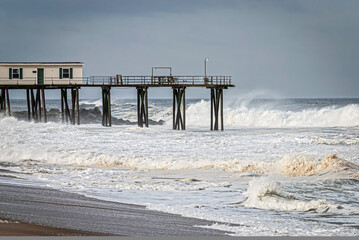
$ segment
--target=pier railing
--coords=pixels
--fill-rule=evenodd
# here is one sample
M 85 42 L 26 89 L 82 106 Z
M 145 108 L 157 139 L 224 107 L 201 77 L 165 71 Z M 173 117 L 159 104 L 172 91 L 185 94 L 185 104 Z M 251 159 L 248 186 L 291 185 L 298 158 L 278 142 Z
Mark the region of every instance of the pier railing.
M 20 86 L 25 85 L 41 85 L 54 86 L 69 85 L 92 86 L 106 85 L 107 86 L 134 86 L 138 85 L 157 86 L 169 86 L 174 85 L 195 86 L 218 85 L 223 85 L 227 86 L 232 85 L 231 76 L 160 76 L 127 76 L 118 75 L 114 76 L 95 76 L 76 78 L 76 77 L 69 79 L 61 79 L 54 77 L 46 77 L 42 79 L 38 79 L 37 77 L 31 78 L 16 79 L 12 79 L 0 78 L 0 85 L 16 85 Z

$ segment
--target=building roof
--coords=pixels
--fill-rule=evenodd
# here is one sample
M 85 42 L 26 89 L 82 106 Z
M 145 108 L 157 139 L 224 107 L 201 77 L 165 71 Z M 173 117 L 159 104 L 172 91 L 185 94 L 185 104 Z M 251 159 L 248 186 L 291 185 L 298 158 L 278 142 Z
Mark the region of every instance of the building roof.
M 0 65 L 32 65 L 84 65 L 84 63 L 82 62 L 0 62 Z

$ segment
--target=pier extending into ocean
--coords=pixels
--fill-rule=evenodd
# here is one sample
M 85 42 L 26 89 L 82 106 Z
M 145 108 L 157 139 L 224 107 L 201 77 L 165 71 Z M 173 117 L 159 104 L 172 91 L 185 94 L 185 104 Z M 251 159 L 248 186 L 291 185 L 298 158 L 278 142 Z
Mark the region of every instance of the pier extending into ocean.
M 173 129 L 178 130 L 186 130 L 186 89 L 192 87 L 208 88 L 211 101 L 210 130 L 219 130 L 219 124 L 221 130 L 224 130 L 223 115 L 223 90 L 233 86 L 231 76 L 172 76 L 171 74 L 167 76 L 125 76 L 120 75 L 112 76 L 96 76 L 68 79 L 68 82 L 54 78 L 43 78 L 45 84 L 39 84 L 38 78 L 21 78 L 21 81 L 15 79 L 12 83 L 0 84 L 0 110 L 11 117 L 11 110 L 9 89 L 22 89 L 26 91 L 28 120 L 40 121 L 47 122 L 46 102 L 45 91 L 57 89 L 61 91 L 61 110 L 62 122 L 68 122 L 72 124 L 80 124 L 79 93 L 79 89 L 89 87 L 102 89 L 102 126 L 111 126 L 111 89 L 124 87 L 129 88 L 136 88 L 137 92 L 137 118 L 138 126 L 143 127 L 149 127 L 148 108 L 148 97 L 150 88 L 172 88 L 173 92 Z

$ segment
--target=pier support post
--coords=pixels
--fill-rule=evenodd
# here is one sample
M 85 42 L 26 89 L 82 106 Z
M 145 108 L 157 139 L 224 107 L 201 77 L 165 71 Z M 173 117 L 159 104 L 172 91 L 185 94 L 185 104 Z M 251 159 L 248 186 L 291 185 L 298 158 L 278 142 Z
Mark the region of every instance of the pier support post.
M 0 112 L 4 111 L 6 115 L 6 109 L 8 114 L 10 116 L 11 116 L 10 101 L 9 93 L 9 89 L 7 88 L 3 88 L 1 89 L 0 98 Z
M 5 97 L 6 93 L 5 88 L 2 88 L 0 94 L 0 112 L 5 111 L 6 111 L 6 95 Z
M 31 112 L 30 97 L 30 89 L 27 88 L 26 91 L 27 102 L 28 114 L 28 121 L 31 121 Z
M 148 115 L 148 98 L 147 87 L 137 87 L 137 108 L 138 122 L 138 126 L 142 128 L 144 123 L 147 128 L 149 126 Z
M 8 115 L 11 116 L 10 103 L 9 90 L 10 89 L 6 88 L 6 95 L 7 107 Z
M 71 95 L 71 100 L 72 106 L 71 111 L 72 109 L 71 114 L 71 124 L 75 125 L 75 115 L 76 99 L 76 92 L 74 88 L 72 88 L 70 89 Z
M 37 112 L 38 110 L 38 114 L 39 118 L 38 121 L 41 121 L 42 116 L 41 115 L 41 102 L 40 93 L 40 89 L 37 89 L 36 92 L 36 103 L 34 104 L 36 104 L 35 108 Z
M 36 104 L 34 94 L 34 89 L 30 89 L 31 99 L 31 107 L 32 119 L 34 119 L 36 121 L 38 117 L 37 116 L 37 111 L 35 111 L 36 109 L 35 110 Z
M 181 87 L 183 88 L 173 88 L 173 129 L 176 130 L 185 130 L 186 126 L 186 122 L 185 95 L 185 87 Z
M 221 128 L 222 132 L 224 130 L 223 117 L 223 88 L 218 87 L 216 88 L 211 88 L 211 124 L 210 129 L 215 131 L 218 130 L 219 123 L 219 119 L 221 122 Z M 219 118 L 219 111 L 220 112 L 220 120 Z
M 45 95 L 45 89 L 43 88 L 41 88 L 42 103 L 42 107 L 44 119 L 44 122 L 47 123 L 47 114 L 46 110 Z
M 47 116 L 45 98 L 45 88 L 36 88 L 36 96 L 34 93 L 34 89 L 32 88 L 27 88 L 26 91 L 27 102 L 28 114 L 28 118 L 29 122 L 32 119 L 37 122 L 42 120 L 42 115 L 40 114 L 43 114 L 45 124 L 47 121 Z
M 69 119 L 71 120 L 72 118 L 70 112 L 70 110 L 68 104 L 67 88 L 61 88 L 61 110 L 62 122 L 64 123 L 66 119 L 66 123 L 68 123 Z
M 79 89 L 78 87 L 76 88 L 70 88 L 72 109 L 69 108 L 68 99 L 68 88 L 62 88 L 60 89 L 61 93 L 61 114 L 62 122 L 64 123 L 66 119 L 66 124 L 70 119 L 70 123 L 74 125 L 76 122 L 79 126 L 80 124 L 79 103 Z
M 71 88 L 72 105 L 72 109 L 71 122 L 74 126 L 77 122 L 77 125 L 80 125 L 79 105 L 79 88 L 77 87 L 75 88 Z
M 80 125 L 80 116 L 79 101 L 79 89 L 77 86 L 76 91 L 76 99 L 77 111 L 76 109 L 77 113 L 77 125 Z
M 102 87 L 102 106 L 103 110 L 102 121 L 102 125 L 111 127 L 112 124 L 111 119 L 111 93 L 110 91 L 111 87 Z

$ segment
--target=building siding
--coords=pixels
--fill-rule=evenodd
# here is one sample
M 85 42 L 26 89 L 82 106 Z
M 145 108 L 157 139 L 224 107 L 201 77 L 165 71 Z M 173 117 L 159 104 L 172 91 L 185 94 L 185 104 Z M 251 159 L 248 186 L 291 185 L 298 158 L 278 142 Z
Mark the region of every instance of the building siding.
M 48 85 L 51 84 L 57 85 L 68 84 L 82 84 L 82 64 L 21 64 L 16 64 L 7 63 L 3 64 L 0 64 L 0 84 L 5 85 L 15 85 L 13 84 L 22 85 L 37 85 L 37 68 L 44 68 L 44 84 Z M 9 68 L 22 68 L 22 79 L 9 79 Z M 73 79 L 68 78 L 64 78 L 60 79 L 59 76 L 59 72 L 60 68 L 73 68 Z

